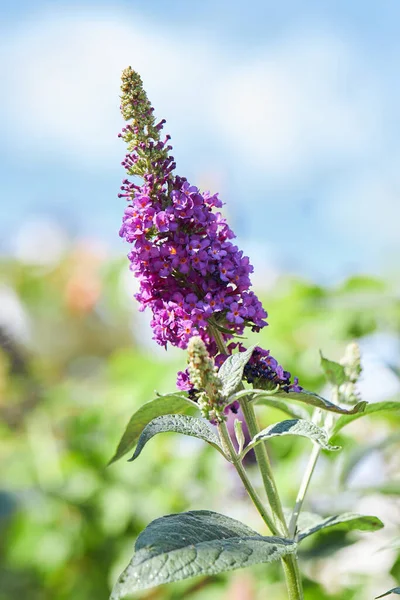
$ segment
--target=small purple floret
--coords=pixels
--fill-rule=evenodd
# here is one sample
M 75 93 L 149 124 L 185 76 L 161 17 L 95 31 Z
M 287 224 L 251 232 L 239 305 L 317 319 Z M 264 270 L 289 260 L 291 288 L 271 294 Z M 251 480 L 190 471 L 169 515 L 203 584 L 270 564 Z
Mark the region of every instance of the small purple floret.
M 190 381 L 188 370 L 187 369 L 184 371 L 179 371 L 177 374 L 177 379 L 176 384 L 178 389 L 182 391 L 188 391 L 194 388 Z

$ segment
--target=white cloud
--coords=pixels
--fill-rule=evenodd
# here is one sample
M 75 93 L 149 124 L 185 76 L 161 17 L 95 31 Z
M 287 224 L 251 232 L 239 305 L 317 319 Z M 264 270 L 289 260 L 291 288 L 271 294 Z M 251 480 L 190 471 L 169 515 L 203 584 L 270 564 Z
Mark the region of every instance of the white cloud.
M 94 18 L 92 13 L 77 10 L 73 13 L 54 12 L 37 17 L 1 39 L 0 56 L 5 64 L 4 87 L 10 93 L 1 100 L 15 147 L 30 151 L 60 154 L 79 164 L 105 166 L 122 152 L 115 135 L 120 128 L 117 94 L 121 69 L 131 62 L 142 75 L 151 98 L 161 116 L 168 117 L 170 131 L 191 149 L 190 134 L 210 129 L 210 144 L 220 139 L 235 160 L 281 178 L 286 176 L 305 177 L 332 161 L 340 164 L 365 156 L 377 135 L 381 112 L 366 71 L 358 62 L 353 49 L 332 34 L 323 36 L 313 31 L 287 35 L 279 43 L 259 48 L 255 57 L 226 56 L 224 46 L 211 45 L 195 29 L 176 32 L 135 17 L 128 20 L 115 12 L 104 12 Z
M 14 146 L 39 153 L 44 150 L 65 155 L 78 164 L 107 166 L 110 158 L 121 154 L 121 145 L 115 137 L 122 126 L 118 108 L 119 77 L 122 69 L 131 64 L 141 73 L 153 102 L 167 112 L 188 114 L 187 107 L 200 106 L 197 78 L 204 68 L 204 60 L 208 61 L 206 54 L 202 57 L 192 44 L 190 55 L 186 52 L 190 39 L 177 40 L 137 18 L 128 23 L 115 13 L 105 14 L 94 18 L 92 14 L 78 11 L 73 14 L 53 13 L 23 24 L 20 29 L 2 37 L 0 44 L 0 57 L 5 66 L 4 87 L 8 92 L 1 100 Z
M 34 265 L 50 266 L 58 263 L 66 251 L 68 246 L 68 241 L 67 234 L 58 223 L 48 219 L 33 219 L 24 222 L 17 232 L 13 240 L 13 253 L 16 258 L 23 263 Z
M 326 218 L 330 220 L 333 227 L 355 242 L 361 240 L 368 240 L 368 252 L 378 258 L 380 263 L 383 258 L 387 267 L 397 267 L 397 253 L 394 257 L 391 253 L 399 248 L 400 200 L 400 157 L 393 157 L 390 161 L 380 164 L 376 163 L 358 171 L 345 178 L 331 192 L 324 208 Z
M 245 159 L 245 163 L 264 170 L 268 175 L 285 176 L 305 176 L 327 164 L 345 164 L 350 160 L 358 160 L 369 154 L 372 144 L 377 145 L 381 120 L 380 106 L 366 67 L 360 64 L 353 48 L 332 34 L 321 35 L 316 32 L 306 32 L 286 37 L 272 47 L 259 49 L 259 57 L 243 64 L 229 74 L 220 90 L 218 101 L 218 121 L 222 125 L 226 137 Z

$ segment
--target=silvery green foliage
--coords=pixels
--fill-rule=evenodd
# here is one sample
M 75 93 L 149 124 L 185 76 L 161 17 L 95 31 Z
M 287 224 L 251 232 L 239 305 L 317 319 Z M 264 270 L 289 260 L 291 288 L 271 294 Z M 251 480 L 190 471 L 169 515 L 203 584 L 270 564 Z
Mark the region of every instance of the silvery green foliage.
M 170 414 L 157 417 L 150 422 L 143 430 L 139 438 L 134 454 L 130 460 L 133 461 L 139 456 L 144 447 L 151 438 L 160 433 L 167 432 L 174 432 L 202 439 L 224 454 L 220 443 L 219 439 L 207 421 L 199 418 L 177 414 Z
M 313 423 L 312 421 L 300 419 L 292 419 L 273 424 L 264 429 L 257 434 L 246 447 L 244 453 L 263 441 L 276 437 L 290 435 L 305 437 L 316 443 L 326 450 L 334 451 L 339 449 L 341 447 L 329 445 L 327 432 Z
M 121 575 L 112 592 L 111 600 L 118 600 L 139 590 L 200 575 L 211 575 L 260 563 L 269 563 L 296 551 L 296 544 L 292 541 L 277 537 L 264 537 L 242 523 L 226 516 L 209 511 L 191 511 L 186 513 L 164 516 L 152 522 L 138 537 L 135 546 L 135 552 L 129 565 Z
M 303 389 L 301 392 L 286 392 L 279 390 L 274 396 L 282 398 L 280 397 L 286 398 L 307 404 L 327 411 L 345 415 L 351 415 L 363 412 L 368 404 L 366 401 L 358 402 L 355 406 L 350 409 L 343 408 L 337 405 L 317 394 Z
M 245 365 L 247 364 L 253 353 L 255 346 L 252 346 L 244 352 L 240 352 L 236 354 L 228 356 L 220 368 L 218 374 L 222 382 L 222 395 L 226 400 L 240 388 L 242 384 L 243 373 Z
M 183 413 L 187 412 L 191 409 L 196 408 L 196 404 L 189 399 L 182 393 L 171 393 L 173 394 L 160 395 L 148 402 L 142 405 L 132 416 L 120 441 L 115 453 L 109 463 L 110 464 L 116 461 L 134 448 L 142 431 L 151 420 L 158 416 L 173 413 Z
M 384 401 L 368 404 L 367 403 L 363 411 L 354 413 L 355 412 L 351 412 L 344 415 L 340 416 L 334 425 L 333 430 L 333 434 L 337 434 L 340 430 L 348 424 L 357 419 L 361 417 L 370 415 L 379 412 L 391 411 L 395 411 L 400 412 L 400 401 Z
M 377 597 L 376 596 L 376 600 L 377 600 L 380 598 L 386 597 L 387 596 L 391 594 L 395 594 L 400 595 L 400 587 L 396 587 Z
M 294 418 L 305 419 L 310 417 L 308 410 L 304 407 L 290 404 L 280 398 L 275 398 L 276 394 L 272 395 L 264 390 L 253 390 L 249 396 L 252 402 L 256 403 L 258 405 L 264 405 L 281 411 Z
M 339 386 L 346 382 L 348 379 L 344 366 L 334 361 L 330 360 L 326 358 L 320 352 L 321 360 L 321 366 L 324 373 L 327 379 L 332 385 Z
M 318 515 L 305 512 L 301 512 L 298 523 L 298 542 L 313 534 L 329 528 L 339 529 L 343 531 L 359 530 L 366 531 L 375 531 L 382 528 L 383 524 L 381 520 L 374 516 L 355 514 L 357 513 L 346 513 L 339 515 L 323 518 Z

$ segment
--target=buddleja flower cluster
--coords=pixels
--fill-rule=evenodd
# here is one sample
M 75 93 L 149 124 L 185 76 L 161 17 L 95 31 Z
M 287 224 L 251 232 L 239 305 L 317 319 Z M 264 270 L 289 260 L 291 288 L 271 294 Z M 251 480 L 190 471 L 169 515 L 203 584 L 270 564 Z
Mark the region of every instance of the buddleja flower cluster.
M 142 310 L 149 307 L 153 315 L 151 323 L 154 339 L 162 346 L 169 344 L 186 349 L 189 339 L 196 335 L 203 339 L 211 355 L 216 355 L 217 349 L 209 327 L 218 328 L 224 341 L 244 332 L 246 325 L 258 330 L 266 325 L 266 313 L 256 295 L 250 289 L 250 274 L 253 270 L 249 260 L 232 241 L 235 236 L 220 212 L 222 203 L 217 194 L 201 192 L 184 178 L 174 174 L 175 164 L 170 152 L 169 135 L 163 141 L 159 137 L 165 121 L 156 122 L 140 78 L 132 69 L 123 71 L 121 108 L 124 119 L 131 121 L 120 135 L 127 142 L 129 151 L 123 163 L 129 175 L 140 176 L 143 181 L 139 185 L 125 178 L 120 196 L 128 199 L 120 235 L 133 246 L 129 256 L 132 269 L 141 284 L 136 297 Z
M 256 347 L 249 361 L 244 369 L 244 379 L 258 388 L 265 389 L 273 389 L 277 387 L 286 392 L 299 392 L 303 389 L 299 384 L 296 376 L 291 383 L 291 373 L 283 368 L 271 354 L 269 350 L 265 350 L 259 347 Z
M 210 356 L 216 357 L 215 364 L 219 367 L 227 355 L 219 354 L 215 339 L 216 332 L 224 345 L 248 326 L 257 332 L 266 325 L 266 312 L 251 288 L 250 275 L 254 269 L 247 258 L 233 242 L 235 236 L 219 210 L 223 205 L 217 194 L 202 191 L 174 173 L 176 165 L 170 153 L 169 135 L 161 139 L 161 134 L 165 121 L 156 122 L 153 109 L 144 90 L 140 76 L 129 67 L 122 74 L 121 110 L 125 120 L 129 122 L 120 135 L 128 145 L 128 151 L 122 164 L 130 176 L 139 177 L 139 183 L 125 178 L 119 196 L 128 199 L 120 234 L 133 247 L 128 256 L 132 270 L 139 281 L 139 291 L 135 296 L 142 310 L 150 308 L 153 316 L 151 322 L 154 340 L 166 348 L 168 343 L 181 348 L 187 348 L 189 341 L 196 335 L 204 342 Z M 297 380 L 290 384 L 290 373 L 284 371 L 266 351 L 258 359 L 254 355 L 245 371 L 245 379 L 278 384 L 287 391 L 298 389 Z M 177 384 L 180 389 L 194 392 L 198 389 L 187 371 L 178 373 Z M 230 353 L 236 348 L 240 351 L 245 350 L 240 344 L 232 342 L 227 348 Z

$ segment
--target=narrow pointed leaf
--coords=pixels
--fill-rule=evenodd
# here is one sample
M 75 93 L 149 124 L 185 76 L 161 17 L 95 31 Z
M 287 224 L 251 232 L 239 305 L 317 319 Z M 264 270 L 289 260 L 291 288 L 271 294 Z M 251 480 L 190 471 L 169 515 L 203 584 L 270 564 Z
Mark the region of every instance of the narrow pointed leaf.
M 381 598 L 385 597 L 391 594 L 395 594 L 400 595 L 400 587 L 395 587 L 397 588 L 393 588 L 385 593 L 375 598 L 377 599 L 374 600 L 377 600 Z
M 398 411 L 400 415 L 400 401 L 382 401 L 384 402 L 371 403 L 367 404 L 364 411 L 359 413 L 353 414 L 344 415 L 340 417 L 336 422 L 333 429 L 333 434 L 337 434 L 340 430 L 348 424 L 357 419 L 363 416 L 365 416 L 380 412 L 389 411 Z
M 329 445 L 327 432 L 313 423 L 312 421 L 300 419 L 294 419 L 290 420 L 286 420 L 269 426 L 254 436 L 254 437 L 244 450 L 244 454 L 259 443 L 266 440 L 279 436 L 294 435 L 308 438 L 319 445 L 324 449 L 333 451 L 341 449 L 339 448 L 341 447 Z
M 309 513 L 301 513 L 298 525 L 299 530 L 298 539 L 300 541 L 309 536 L 322 530 L 335 528 L 344 531 L 358 530 L 367 531 L 375 531 L 380 529 L 384 526 L 381 520 L 374 516 L 369 516 L 352 513 L 347 513 L 330 517 L 324 519 L 317 515 Z
M 270 395 L 260 392 L 256 394 L 251 397 L 251 402 L 257 403 L 259 405 L 270 406 L 268 407 L 274 408 L 283 412 L 294 418 L 302 419 L 306 419 L 310 417 L 307 409 L 289 404 L 283 400 Z
M 321 366 L 327 379 L 330 383 L 334 385 L 339 386 L 346 382 L 348 379 L 346 375 L 344 367 L 340 364 L 334 361 L 332 361 L 326 358 L 320 352 L 321 360 Z
M 343 408 L 335 404 L 315 393 L 303 389 L 301 392 L 292 392 L 286 393 L 285 391 L 281 390 L 276 393 L 273 397 L 285 398 L 308 404 L 309 405 L 320 408 L 324 410 L 345 415 L 351 415 L 361 413 L 364 411 L 368 403 L 364 401 L 357 403 L 353 408 L 349 409 Z
M 169 432 L 174 432 L 202 439 L 217 449 L 224 455 L 219 439 L 212 429 L 208 422 L 203 419 L 190 416 L 174 414 L 160 416 L 154 419 L 145 427 L 140 436 L 134 454 L 130 460 L 131 461 L 135 460 L 140 454 L 147 443 L 151 438 L 160 433 Z
M 135 545 L 135 553 L 129 565 L 121 575 L 111 595 L 111 600 L 118 600 L 139 590 L 200 575 L 211 575 L 256 564 L 271 562 L 296 551 L 296 544 L 292 541 L 277 537 L 264 537 L 238 521 L 220 514 L 209 511 L 192 511 L 185 513 L 166 516 L 155 520 L 139 535 Z
M 236 440 L 238 444 L 238 451 L 239 455 L 242 451 L 245 443 L 245 437 L 243 432 L 242 421 L 235 419 L 234 424 L 234 429 Z
M 183 413 L 190 411 L 197 405 L 182 394 L 168 394 L 159 396 L 143 405 L 135 412 L 131 418 L 121 439 L 114 455 L 108 464 L 111 464 L 119 459 L 135 447 L 141 433 L 148 423 L 156 417 L 161 415 Z
M 251 357 L 255 347 L 254 345 L 244 352 L 240 352 L 236 354 L 228 356 L 227 358 L 218 371 L 218 375 L 222 382 L 222 394 L 224 398 L 228 398 L 240 388 L 242 381 L 244 368 Z

